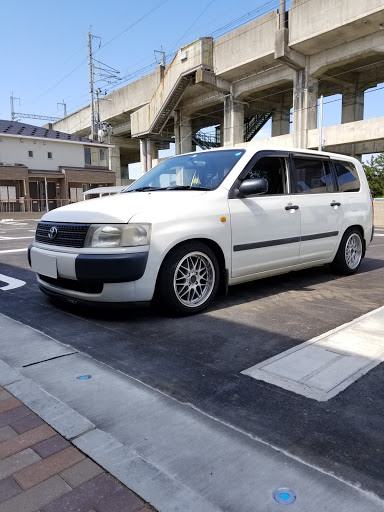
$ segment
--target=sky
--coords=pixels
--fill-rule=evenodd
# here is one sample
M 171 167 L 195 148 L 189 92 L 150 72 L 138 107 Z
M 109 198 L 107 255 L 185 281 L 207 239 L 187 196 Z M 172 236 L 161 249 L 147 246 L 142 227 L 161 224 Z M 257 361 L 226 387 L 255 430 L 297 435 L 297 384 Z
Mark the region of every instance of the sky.
M 3 50 L 0 59 L 2 78 L 0 82 L 0 119 L 10 119 L 10 94 L 21 99 L 15 101 L 15 112 L 63 117 L 63 106 L 57 104 L 65 102 L 69 113 L 89 104 L 89 91 L 87 53 L 87 34 L 89 30 L 102 40 L 93 39 L 95 58 L 119 71 L 121 77 L 126 77 L 121 85 L 138 78 L 153 69 L 161 56 L 153 51 L 164 49 L 169 62 L 179 47 L 200 37 L 209 36 L 217 37 L 257 17 L 279 8 L 280 0 L 196 0 L 192 3 L 178 0 L 149 0 L 142 2 L 127 0 L 76 0 L 68 0 L 64 2 L 41 0 L 19 0 L 15 2 L 0 0 L 1 9 Z M 384 89 L 365 95 L 365 119 L 384 115 Z M 324 126 L 332 125 L 341 122 L 341 96 L 324 99 Z M 259 136 L 270 136 L 269 124 Z M 47 121 L 22 120 L 34 124 L 43 124 Z M 287 9 L 291 5 L 287 0 Z

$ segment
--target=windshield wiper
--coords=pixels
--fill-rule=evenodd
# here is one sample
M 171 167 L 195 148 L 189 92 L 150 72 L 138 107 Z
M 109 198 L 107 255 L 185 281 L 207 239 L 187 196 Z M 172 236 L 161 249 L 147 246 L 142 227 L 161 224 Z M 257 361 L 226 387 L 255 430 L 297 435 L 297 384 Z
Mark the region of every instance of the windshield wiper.
M 207 187 L 195 186 L 187 186 L 177 185 L 175 186 L 167 187 L 161 190 L 202 190 L 207 191 L 211 190 L 211 189 Z
M 137 191 L 139 192 L 146 191 L 160 190 L 160 188 L 159 187 L 145 186 L 143 187 L 142 187 L 125 191 L 125 193 Z

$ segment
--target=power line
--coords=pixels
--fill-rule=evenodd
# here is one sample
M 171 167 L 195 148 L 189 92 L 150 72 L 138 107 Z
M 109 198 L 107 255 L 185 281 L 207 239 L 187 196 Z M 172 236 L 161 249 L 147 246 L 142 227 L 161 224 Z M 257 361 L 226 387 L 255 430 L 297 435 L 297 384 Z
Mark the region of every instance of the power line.
M 172 52 L 174 47 L 178 47 L 180 42 L 181 42 L 186 35 L 197 22 L 203 15 L 205 13 L 215 0 L 211 0 L 199 15 L 193 22 L 189 27 L 174 45 L 171 51 Z
M 164 4 L 168 2 L 168 0 L 163 0 L 157 4 L 142 16 L 132 23 L 125 29 L 108 41 L 100 47 L 98 51 L 104 48 L 123 34 L 130 30 L 132 28 L 139 23 L 148 16 L 164 5 Z

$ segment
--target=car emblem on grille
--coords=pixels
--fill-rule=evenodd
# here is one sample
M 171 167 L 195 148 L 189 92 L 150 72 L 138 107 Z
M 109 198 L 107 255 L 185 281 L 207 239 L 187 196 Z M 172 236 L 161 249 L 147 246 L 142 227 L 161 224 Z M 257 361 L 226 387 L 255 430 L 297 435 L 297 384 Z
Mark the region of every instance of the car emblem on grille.
M 56 226 L 52 226 L 48 232 L 48 238 L 52 240 L 55 239 L 58 233 L 58 228 Z

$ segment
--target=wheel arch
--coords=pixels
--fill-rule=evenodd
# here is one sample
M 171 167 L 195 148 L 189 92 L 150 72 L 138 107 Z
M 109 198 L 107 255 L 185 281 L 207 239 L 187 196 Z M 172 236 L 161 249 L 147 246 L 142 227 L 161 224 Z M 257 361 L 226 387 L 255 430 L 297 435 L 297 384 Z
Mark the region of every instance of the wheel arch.
M 342 236 L 343 237 L 347 231 L 354 229 L 357 229 L 360 233 L 362 238 L 363 248 L 363 255 L 361 256 L 365 257 L 366 247 L 366 243 L 363 226 L 359 225 L 360 224 L 357 224 L 349 226 L 346 228 Z
M 158 283 L 160 274 L 165 261 L 170 254 L 179 248 L 179 247 L 192 242 L 198 242 L 203 243 L 209 247 L 214 253 L 217 259 L 220 271 L 219 282 L 219 289 L 226 292 L 228 285 L 228 269 L 226 268 L 224 252 L 220 246 L 217 242 L 211 239 L 203 237 L 196 237 L 194 238 L 186 239 L 178 242 L 176 245 L 172 246 L 164 256 L 159 268 L 156 280 L 156 284 L 155 289 L 156 290 Z

